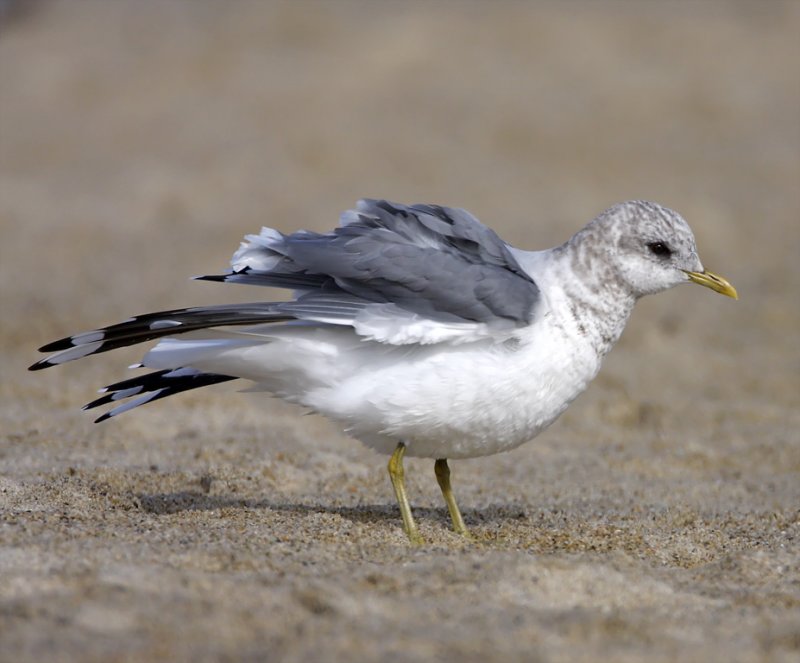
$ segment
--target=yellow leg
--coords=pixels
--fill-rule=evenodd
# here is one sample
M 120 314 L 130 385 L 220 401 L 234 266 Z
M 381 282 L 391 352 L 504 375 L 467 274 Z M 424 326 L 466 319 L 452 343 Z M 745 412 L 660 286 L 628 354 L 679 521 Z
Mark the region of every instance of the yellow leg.
M 404 529 L 411 543 L 417 545 L 425 543 L 413 518 L 404 483 L 404 476 L 403 459 L 406 447 L 405 443 L 400 442 L 390 458 L 388 465 L 388 469 L 392 483 L 400 509 L 404 525 Z
M 446 459 L 437 459 L 434 466 L 436 477 L 440 487 L 449 511 L 455 532 L 466 537 L 470 537 L 469 531 L 466 527 L 459 509 L 452 491 L 450 481 L 450 470 Z

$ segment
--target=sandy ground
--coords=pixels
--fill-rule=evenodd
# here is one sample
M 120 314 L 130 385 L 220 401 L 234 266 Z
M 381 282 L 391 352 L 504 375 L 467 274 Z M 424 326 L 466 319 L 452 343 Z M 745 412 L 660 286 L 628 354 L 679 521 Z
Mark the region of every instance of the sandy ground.
M 298 3 L 76 1 L 3 4 L 0 28 L 0 458 L 0 659 L 5 661 L 358 660 L 520 661 L 800 661 L 800 187 L 800 2 L 581 3 Z M 79 408 L 102 385 L 123 378 L 138 352 L 120 352 L 39 374 L 25 371 L 44 341 L 150 310 L 266 296 L 263 291 L 187 281 L 187 276 L 222 270 L 241 236 L 265 223 L 284 229 L 326 229 L 360 195 L 464 205 L 520 247 L 541 248 L 562 241 L 603 208 L 630 197 L 652 198 L 680 210 L 693 224 L 705 263 L 738 285 L 739 303 L 690 286 L 642 302 L 597 381 L 545 435 L 507 455 L 452 463 L 457 494 L 477 541 L 468 544 L 451 533 L 429 461 L 408 462 L 409 487 L 427 545 L 414 550 L 403 537 L 384 462 L 321 419 L 220 386 L 152 405 L 98 427 Z

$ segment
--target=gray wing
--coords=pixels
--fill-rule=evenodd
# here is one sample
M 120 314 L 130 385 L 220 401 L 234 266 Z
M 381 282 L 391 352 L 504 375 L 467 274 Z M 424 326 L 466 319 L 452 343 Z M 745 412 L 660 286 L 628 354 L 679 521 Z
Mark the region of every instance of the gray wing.
M 348 295 L 369 304 L 382 304 L 382 316 L 394 310 L 399 318 L 418 317 L 448 323 L 484 324 L 493 328 L 522 326 L 531 323 L 539 294 L 537 286 L 517 262 L 504 242 L 490 229 L 464 210 L 424 204 L 407 206 L 380 200 L 366 199 L 342 216 L 342 225 L 331 233 L 321 234 L 303 231 L 286 236 L 266 227 L 259 236 L 250 235 L 232 260 L 233 274 L 200 277 L 205 279 L 293 288 L 301 292 L 316 295 L 315 299 Z
M 364 200 L 342 216 L 342 225 L 331 233 L 321 234 L 304 231 L 286 235 L 265 227 L 260 235 L 249 235 L 232 259 L 233 273 L 199 278 L 296 289 L 298 298 L 287 302 L 260 302 L 172 310 L 145 314 L 114 325 L 70 336 L 43 346 L 40 351 L 55 353 L 31 366 L 32 371 L 146 341 L 221 326 L 253 326 L 294 321 L 350 326 L 362 337 L 390 344 L 468 342 L 491 336 L 499 338 L 532 321 L 539 294 L 537 286 L 516 261 L 504 241 L 465 210 L 429 205 L 405 206 L 378 200 Z

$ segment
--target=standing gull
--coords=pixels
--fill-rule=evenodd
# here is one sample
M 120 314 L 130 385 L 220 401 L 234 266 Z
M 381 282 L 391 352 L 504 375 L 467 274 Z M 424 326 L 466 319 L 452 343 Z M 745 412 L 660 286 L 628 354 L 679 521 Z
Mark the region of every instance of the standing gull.
M 628 201 L 604 211 L 563 245 L 543 251 L 524 251 L 510 246 L 465 210 L 424 204 L 409 206 L 367 198 L 341 216 L 340 226 L 328 234 L 300 231 L 287 235 L 266 227 L 257 235 L 248 235 L 232 257 L 231 272 L 199 279 L 292 289 L 295 297 L 288 302 L 260 302 L 179 309 L 136 316 L 118 324 L 64 338 L 40 348 L 53 354 L 30 367 L 33 371 L 136 343 L 160 339 L 137 366 L 157 370 L 107 386 L 85 409 L 112 404 L 97 423 L 143 404 L 183 391 L 240 378 L 254 382 L 249 391 L 263 391 L 329 417 L 367 445 L 390 456 L 388 467 L 406 532 L 413 544 L 423 542 L 405 493 L 403 455 L 436 458 L 434 469 L 456 532 L 469 535 L 451 489 L 447 459 L 485 456 L 513 449 L 545 430 L 594 379 L 604 357 L 620 336 L 638 298 L 690 281 L 737 299 L 733 285 L 702 267 L 690 227 L 678 213 L 652 202 Z

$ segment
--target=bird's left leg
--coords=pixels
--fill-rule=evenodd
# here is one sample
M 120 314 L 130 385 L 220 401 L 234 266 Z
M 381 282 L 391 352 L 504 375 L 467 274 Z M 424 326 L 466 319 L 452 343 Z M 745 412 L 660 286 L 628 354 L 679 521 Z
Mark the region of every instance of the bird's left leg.
M 437 479 L 449 511 L 455 532 L 463 536 L 472 538 L 466 527 L 459 509 L 452 491 L 450 481 L 450 470 L 446 459 L 436 459 L 434 468 Z
M 411 543 L 416 545 L 423 544 L 424 541 L 418 529 L 413 517 L 405 488 L 404 479 L 403 457 L 405 453 L 406 447 L 405 442 L 399 442 L 388 463 L 388 469 L 392 483 L 400 509 L 404 525 L 404 529 Z

